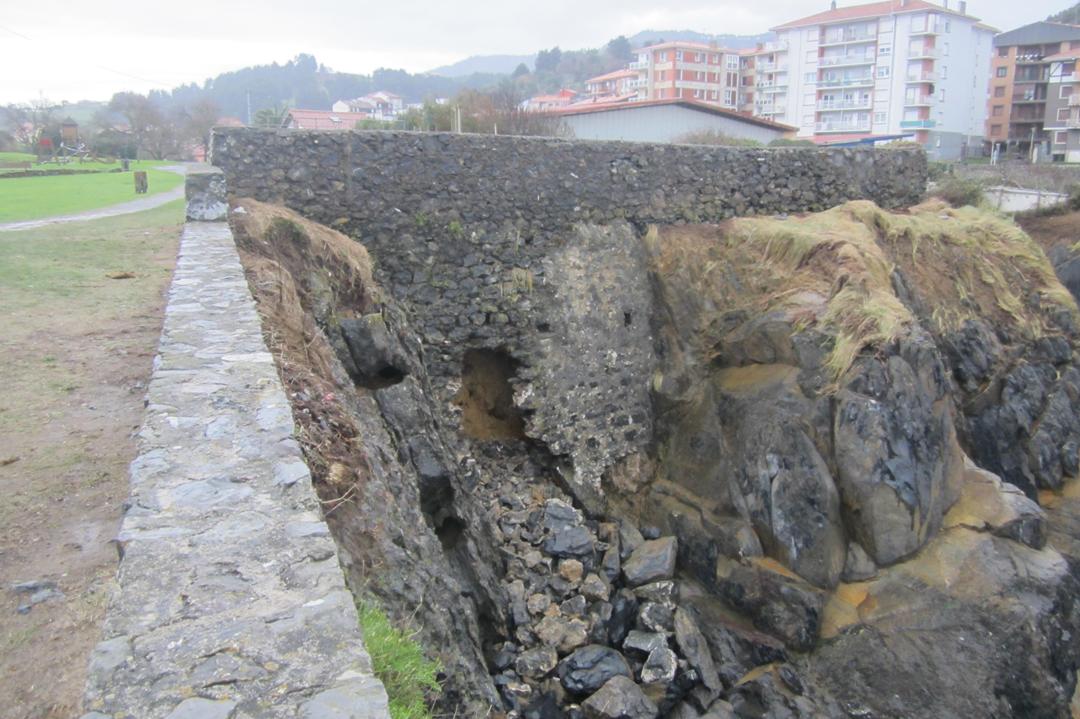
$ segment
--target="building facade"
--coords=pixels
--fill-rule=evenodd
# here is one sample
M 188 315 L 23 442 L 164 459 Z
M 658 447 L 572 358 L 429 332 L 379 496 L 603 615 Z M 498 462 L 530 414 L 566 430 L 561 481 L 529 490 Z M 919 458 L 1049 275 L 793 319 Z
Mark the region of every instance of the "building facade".
M 751 140 L 765 144 L 794 133 L 794 128 L 701 101 L 673 99 L 664 100 L 601 104 L 593 106 L 571 106 L 559 112 L 557 116 L 570 135 L 579 139 L 649 142 L 691 142 L 696 134 L 713 133 L 733 138 Z
M 1046 134 L 1047 154 L 1052 160 L 1074 163 L 1080 162 L 1080 73 L 1077 66 L 1080 61 L 1080 49 L 1073 49 L 1045 57 L 1048 62 L 1046 105 L 1044 120 L 1044 129 Z
M 889 0 L 880 2 L 830 10 L 776 27 L 777 43 L 767 67 L 773 68 L 772 78 L 763 77 L 754 105 L 770 111 L 769 118 L 799 127 L 799 136 L 820 139 L 907 136 L 924 146 L 932 158 L 955 159 L 981 151 L 984 139 L 987 91 L 994 30 L 967 14 L 964 1 L 954 10 L 922 0 Z M 755 62 L 756 77 L 762 74 Z M 767 98 L 760 89 L 770 90 Z
M 665 42 L 637 50 L 637 58 L 627 67 L 637 75 L 629 87 L 634 90 L 638 101 L 659 100 L 686 100 L 712 103 L 736 110 L 739 96 L 741 62 L 738 52 L 703 43 L 689 42 Z
M 1058 63 L 1058 75 L 1052 75 L 1054 57 L 1080 48 L 1080 27 L 1050 22 L 1036 22 L 999 35 L 994 39 L 986 137 L 999 151 L 1030 156 L 1034 142 L 1043 158 L 1048 154 L 1065 155 L 1055 148 L 1057 136 L 1049 133 L 1066 131 L 1057 120 L 1061 97 L 1053 97 L 1072 83 L 1062 83 L 1060 74 L 1062 65 Z M 1054 118 L 1053 130 L 1047 123 L 1047 118 Z

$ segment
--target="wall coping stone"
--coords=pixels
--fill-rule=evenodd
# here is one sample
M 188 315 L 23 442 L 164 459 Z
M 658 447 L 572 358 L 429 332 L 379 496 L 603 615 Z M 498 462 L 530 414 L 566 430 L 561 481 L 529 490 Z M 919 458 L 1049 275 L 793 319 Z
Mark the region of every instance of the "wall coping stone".
M 90 656 L 84 719 L 103 716 L 145 719 L 291 717 L 344 717 L 382 719 L 388 716 L 386 689 L 373 675 L 356 610 L 296 439 L 290 406 L 261 333 L 259 318 L 226 222 L 189 222 L 184 228 L 160 342 L 148 390 L 145 421 L 138 435 L 138 453 L 130 467 L 131 495 L 117 540 L 121 559 L 100 642 Z

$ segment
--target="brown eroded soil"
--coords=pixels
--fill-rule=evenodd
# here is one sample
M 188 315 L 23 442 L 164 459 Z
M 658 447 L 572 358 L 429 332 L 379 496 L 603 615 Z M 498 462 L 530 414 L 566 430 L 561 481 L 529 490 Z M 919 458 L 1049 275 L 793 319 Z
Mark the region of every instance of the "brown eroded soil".
M 89 652 L 97 640 L 118 557 L 112 544 L 128 492 L 127 466 L 135 452 L 133 434 L 141 422 L 145 390 L 162 323 L 165 292 L 175 261 L 183 205 L 178 201 L 161 208 L 127 216 L 0 234 L 0 364 L 4 385 L 0 397 L 0 701 L 2 719 L 70 718 L 79 714 Z M 51 580 L 65 596 L 35 604 L 26 614 L 16 611 L 30 596 L 12 591 L 12 584 L 32 580 Z

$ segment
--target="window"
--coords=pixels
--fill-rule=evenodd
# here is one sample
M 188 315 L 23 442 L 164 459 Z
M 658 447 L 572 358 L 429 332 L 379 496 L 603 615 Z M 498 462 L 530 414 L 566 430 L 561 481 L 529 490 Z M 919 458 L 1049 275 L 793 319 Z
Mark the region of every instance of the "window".
M 946 33 L 951 33 L 951 28 L 950 21 L 951 20 L 947 19 L 944 22 L 944 29 Z
M 676 61 L 683 61 L 684 57 L 684 55 L 683 51 L 679 50 L 680 51 L 676 51 L 675 56 Z
M 879 46 L 878 54 L 883 57 L 888 57 L 891 53 L 891 46 L 887 45 Z
M 1068 131 L 1058 131 L 1054 133 L 1054 144 L 1062 145 L 1067 144 Z
M 998 124 L 994 124 L 990 126 L 990 135 L 998 135 L 1001 133 L 1002 125 Z
M 1003 78 L 1007 77 L 1008 71 L 1008 67 L 1006 66 L 996 68 L 996 77 Z
M 816 28 L 806 29 L 805 36 L 806 40 L 812 42 L 817 42 L 819 36 L 819 32 Z
M 880 65 L 882 66 L 877 66 L 876 75 L 879 78 L 888 78 L 890 75 L 890 68 L 887 66 Z
M 705 54 L 703 53 L 697 53 L 695 57 L 695 61 L 699 63 L 704 63 L 705 61 Z
M 994 88 L 994 92 L 993 96 L 996 98 L 1001 98 L 1005 96 L 1006 86 L 998 86 Z
M 814 119 L 815 119 L 813 114 L 803 116 L 802 124 L 808 126 L 812 126 L 814 123 Z
M 702 91 L 700 90 L 694 90 L 694 98 L 699 99 L 702 97 Z
M 1066 76 L 1074 74 L 1076 69 L 1076 61 L 1068 61 L 1062 63 L 1061 68 L 1061 75 Z
M 719 98 L 719 92 L 716 90 L 712 90 L 711 93 L 711 98 L 715 100 Z
M 719 55 L 715 54 L 714 53 L 711 57 L 711 61 L 714 65 L 719 63 Z
M 996 105 L 992 107 L 991 117 L 1000 117 L 1004 115 L 1004 106 L 1000 105 Z
M 1009 54 L 1009 50 L 1008 47 L 998 47 L 998 57 L 1007 58 Z
M 943 88 L 939 90 L 938 97 L 939 102 L 945 103 L 944 102 L 946 93 L 944 88 Z
M 726 65 L 728 69 L 734 70 L 738 70 L 738 56 L 734 55 L 726 55 Z
M 726 105 L 734 105 L 734 100 L 735 94 L 733 90 L 724 90 L 724 98 L 723 103 Z
M 805 56 L 806 62 L 812 64 L 817 62 L 818 58 L 818 51 L 814 50 L 807 51 Z
M 873 120 L 875 124 L 883 124 L 887 122 L 887 112 L 875 112 L 874 115 L 874 120 Z
M 1073 91 L 1073 85 L 1062 85 L 1060 91 L 1059 98 L 1063 99 L 1071 96 Z
M 948 56 L 949 54 L 949 44 L 947 41 L 943 43 L 943 48 L 942 55 L 944 56 Z
M 942 65 L 940 69 L 941 73 L 941 79 L 943 80 L 947 79 L 948 70 L 947 66 Z
M 1058 108 L 1056 118 L 1059 121 L 1066 121 L 1069 119 L 1070 111 L 1071 110 L 1067 107 L 1063 108 Z
M 810 72 L 806 73 L 805 72 L 804 81 L 807 84 L 816 84 L 817 74 L 816 72 Z
M 658 57 L 658 61 L 661 62 L 665 62 L 667 59 L 667 53 L 668 52 L 664 51 L 659 53 Z

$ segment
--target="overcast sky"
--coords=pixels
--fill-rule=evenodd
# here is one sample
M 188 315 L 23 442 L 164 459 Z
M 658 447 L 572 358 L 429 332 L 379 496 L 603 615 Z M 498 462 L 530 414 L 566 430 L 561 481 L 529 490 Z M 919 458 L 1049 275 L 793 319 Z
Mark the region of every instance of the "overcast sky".
M 25 102 L 42 95 L 51 101 L 106 100 L 116 91 L 173 87 L 186 82 L 200 83 L 218 73 L 250 65 L 283 62 L 304 51 L 335 70 L 367 74 L 380 66 L 420 72 L 478 54 L 528 54 L 556 45 L 566 49 L 597 47 L 613 37 L 646 29 L 689 29 L 712 34 L 758 34 L 777 24 L 827 9 L 828 0 L 723 0 L 658 3 L 654 0 L 545 0 L 523 3 L 488 0 L 307 0 L 286 3 L 275 0 L 5 0 L 0 18 L 0 103 Z M 1003 30 L 1038 20 L 1072 4 L 1073 0 L 969 0 L 968 12 Z M 841 6 L 860 3 L 840 1 Z

